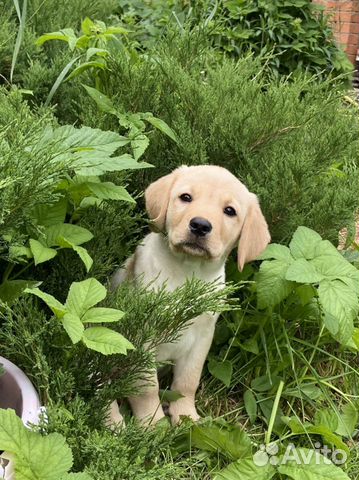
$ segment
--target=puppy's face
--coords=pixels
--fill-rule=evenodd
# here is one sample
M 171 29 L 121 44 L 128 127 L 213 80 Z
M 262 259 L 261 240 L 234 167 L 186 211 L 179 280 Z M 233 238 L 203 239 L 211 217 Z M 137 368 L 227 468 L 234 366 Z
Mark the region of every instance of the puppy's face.
M 263 250 L 270 240 L 267 225 L 261 212 L 255 195 L 249 192 L 246 187 L 227 170 L 221 167 L 205 165 L 207 166 L 182 167 L 153 183 L 146 191 L 146 205 L 150 216 L 159 229 L 167 232 L 170 247 L 172 251 L 210 260 L 220 260 L 226 258 L 242 236 L 238 258 L 240 270 L 245 262 L 255 258 Z

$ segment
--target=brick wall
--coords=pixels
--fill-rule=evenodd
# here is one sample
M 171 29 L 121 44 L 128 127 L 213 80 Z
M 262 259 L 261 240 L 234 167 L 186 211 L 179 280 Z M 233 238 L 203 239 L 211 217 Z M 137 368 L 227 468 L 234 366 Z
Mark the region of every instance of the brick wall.
M 335 36 L 337 40 L 342 46 L 346 52 L 350 60 L 355 64 L 355 60 L 358 48 L 359 48 L 359 0 L 316 0 L 316 2 L 321 4 L 325 7 L 326 11 L 331 17 Z

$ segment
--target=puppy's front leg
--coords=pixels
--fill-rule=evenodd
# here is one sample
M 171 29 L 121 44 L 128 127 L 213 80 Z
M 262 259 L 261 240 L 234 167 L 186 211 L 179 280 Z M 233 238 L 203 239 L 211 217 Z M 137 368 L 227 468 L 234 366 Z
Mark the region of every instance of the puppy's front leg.
M 206 322 L 205 329 L 201 328 L 200 335 L 196 340 L 190 351 L 187 351 L 176 361 L 173 372 L 173 380 L 171 389 L 180 393 L 183 397 L 170 404 L 169 411 L 171 418 L 172 424 L 177 424 L 180 420 L 180 416 L 187 416 L 196 422 L 200 417 L 196 411 L 195 402 L 195 395 L 199 384 L 203 366 L 209 350 L 213 338 L 214 330 L 215 320 L 212 316 L 210 320 Z
M 141 388 L 141 393 L 137 396 L 133 396 L 128 398 L 134 416 L 138 418 L 140 422 L 146 425 L 154 424 L 165 416 L 161 404 L 159 396 L 159 386 L 156 370 L 144 380 L 136 385 Z

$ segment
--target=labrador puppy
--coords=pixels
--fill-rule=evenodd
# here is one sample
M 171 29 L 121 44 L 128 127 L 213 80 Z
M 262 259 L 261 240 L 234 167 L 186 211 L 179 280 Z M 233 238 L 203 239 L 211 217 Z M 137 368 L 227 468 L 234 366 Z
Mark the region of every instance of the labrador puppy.
M 225 278 L 225 262 L 232 249 L 238 244 L 238 266 L 241 271 L 245 263 L 255 259 L 265 248 L 270 240 L 267 223 L 262 213 L 256 196 L 225 168 L 209 165 L 188 167 L 182 166 L 151 184 L 145 192 L 146 209 L 157 231 L 148 234 L 122 268 L 115 273 L 112 279 L 113 288 L 126 279 L 139 277 L 154 288 L 159 287 L 166 283 L 166 288 L 172 291 L 194 276 L 207 282 L 218 280 L 224 286 Z M 156 352 L 157 361 L 173 361 L 173 381 L 171 389 L 179 392 L 183 397 L 169 404 L 169 412 L 173 424 L 178 423 L 181 416 L 187 416 L 194 420 L 200 419 L 195 407 L 195 396 L 204 363 L 212 341 L 218 314 L 204 313 L 191 321 L 176 343 L 161 345 Z M 160 402 L 157 372 L 153 372 L 151 376 L 143 380 L 142 392 L 139 396 L 128 398 L 134 414 L 143 424 L 155 423 L 165 416 Z M 112 403 L 112 421 L 118 422 L 120 418 L 117 403 Z

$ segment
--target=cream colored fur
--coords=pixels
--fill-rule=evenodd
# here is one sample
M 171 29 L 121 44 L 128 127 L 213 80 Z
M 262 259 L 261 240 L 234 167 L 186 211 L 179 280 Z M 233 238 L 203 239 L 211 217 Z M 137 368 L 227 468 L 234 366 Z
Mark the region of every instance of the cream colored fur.
M 130 275 L 135 278 L 140 276 L 146 284 L 151 282 L 152 288 L 160 287 L 165 283 L 168 290 L 173 290 L 180 286 L 189 278 L 194 276 L 208 282 L 219 279 L 221 285 L 225 284 L 225 262 L 232 249 L 238 244 L 238 265 L 241 271 L 246 262 L 253 260 L 264 250 L 270 240 L 267 224 L 261 212 L 257 199 L 240 181 L 224 168 L 206 165 L 204 166 L 181 167 L 151 184 L 145 192 L 146 206 L 149 216 L 158 232 L 147 235 L 134 254 L 112 278 L 112 288 L 116 286 Z M 180 392 L 184 397 L 171 403 L 168 410 L 173 424 L 179 422 L 181 416 L 187 416 L 196 421 L 199 417 L 195 405 L 195 396 L 204 363 L 210 347 L 218 314 L 204 313 L 194 319 L 176 343 L 162 345 L 155 351 L 158 362 L 171 361 L 173 365 L 173 381 L 170 389 Z M 142 393 L 138 396 L 129 398 L 133 414 L 144 423 L 154 423 L 165 416 L 160 402 L 157 374 L 155 371 L 142 382 Z M 189 228 L 189 221 L 195 217 L 201 217 L 209 221 L 213 227 L 211 232 L 203 238 L 194 239 Z M 111 405 L 111 418 L 113 423 L 119 423 L 121 419 L 116 402 Z M 233 216 L 226 215 L 223 210 L 229 206 L 234 208 L 237 214 Z M 191 194 L 192 202 L 186 202 L 179 197 L 184 194 Z

